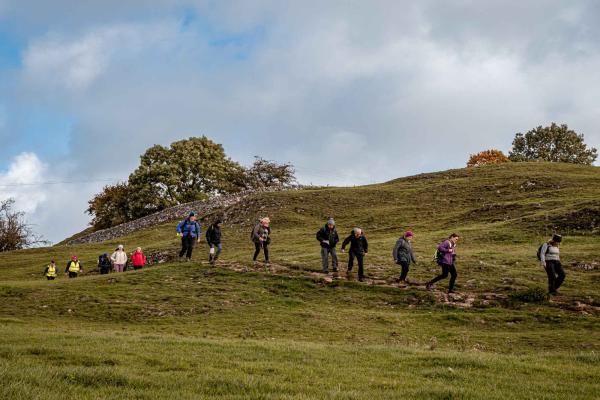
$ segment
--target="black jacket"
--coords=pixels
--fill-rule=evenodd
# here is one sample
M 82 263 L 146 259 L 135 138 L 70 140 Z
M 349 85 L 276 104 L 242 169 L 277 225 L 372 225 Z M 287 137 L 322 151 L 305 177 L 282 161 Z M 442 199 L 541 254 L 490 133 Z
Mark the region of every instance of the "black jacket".
M 316 239 L 320 242 L 322 248 L 335 248 L 339 240 L 339 236 L 335 227 L 331 231 L 327 225 L 326 225 L 318 231 L 316 235 Z M 329 241 L 329 244 L 322 242 L 324 241 Z
M 216 245 L 221 243 L 221 228 L 213 224 L 207 230 L 205 235 L 207 243 L 210 245 L 212 244 Z
M 110 259 L 107 255 L 106 257 L 102 255 L 100 256 L 99 257 L 98 264 L 98 268 L 101 270 L 110 270 L 112 266 L 112 264 Z
M 356 237 L 353 232 L 342 242 L 342 250 L 344 250 L 346 246 L 350 243 L 350 252 L 357 254 L 364 254 L 368 252 L 368 242 L 364 234 L 357 238 Z

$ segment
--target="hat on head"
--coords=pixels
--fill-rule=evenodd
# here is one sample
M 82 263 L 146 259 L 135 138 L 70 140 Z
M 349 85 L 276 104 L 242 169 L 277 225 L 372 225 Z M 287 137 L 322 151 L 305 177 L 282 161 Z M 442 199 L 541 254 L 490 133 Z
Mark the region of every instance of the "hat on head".
M 194 211 L 190 211 L 188 216 L 191 217 L 196 216 L 196 212 Z
M 414 235 L 412 231 L 411 230 L 407 230 L 409 231 L 406 231 L 404 236 L 408 238 L 411 237 L 415 236 Z
M 117 248 L 120 250 L 123 250 L 124 248 L 125 247 L 121 244 L 119 244 Z
M 77 259 L 77 256 L 73 255 L 72 257 L 71 255 L 71 260 L 74 261 L 78 260 Z
M 552 241 L 558 243 L 562 242 L 562 236 L 558 234 L 553 234 L 552 239 Z
M 328 226 L 329 224 L 331 225 L 335 225 L 335 220 L 333 218 L 329 218 L 327 222 Z

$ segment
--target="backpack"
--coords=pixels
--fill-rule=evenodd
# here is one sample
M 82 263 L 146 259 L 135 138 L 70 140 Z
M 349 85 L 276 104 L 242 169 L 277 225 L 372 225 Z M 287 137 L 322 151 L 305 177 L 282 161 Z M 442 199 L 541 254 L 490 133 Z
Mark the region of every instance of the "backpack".
M 548 243 L 542 243 L 544 244 L 540 245 L 537 251 L 537 257 L 538 261 L 541 261 L 541 254 L 543 246 Z M 549 251 L 549 247 L 550 247 L 549 245 L 546 251 L 546 255 Z
M 434 254 L 433 261 L 439 264 L 440 264 L 444 257 L 444 253 L 443 253 L 437 249 L 436 250 Z

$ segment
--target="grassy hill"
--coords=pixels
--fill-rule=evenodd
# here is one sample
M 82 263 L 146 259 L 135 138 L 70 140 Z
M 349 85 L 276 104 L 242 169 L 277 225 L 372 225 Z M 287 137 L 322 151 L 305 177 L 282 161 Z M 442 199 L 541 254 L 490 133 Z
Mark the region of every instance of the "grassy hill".
M 205 264 L 206 246 L 199 247 L 191 264 L 166 263 L 140 271 L 46 282 L 42 276 L 43 266 L 54 257 L 62 269 L 71 253 L 80 256 L 88 270 L 100 253 L 111 251 L 118 243 L 173 255 L 179 245 L 172 223 L 160 225 L 108 243 L 54 247 L 0 254 L 0 373 L 2 398 L 63 399 L 67 398 L 278 399 L 389 399 L 393 398 L 474 399 L 539 398 L 594 399 L 600 391 L 600 272 L 595 263 L 600 262 L 600 168 L 538 163 L 522 163 L 420 175 L 380 184 L 351 188 L 325 188 L 259 194 L 206 217 L 226 216 L 223 262 L 214 268 Z M 347 234 L 355 225 L 364 228 L 371 246 L 366 262 L 367 283 L 326 279 L 315 272 L 320 270 L 319 247 L 313 235 L 330 214 L 336 218 L 340 234 Z M 538 245 L 555 228 L 565 235 L 562 253 L 568 276 L 561 295 L 550 300 L 539 295 L 546 285 L 545 274 L 534 257 Z M 431 260 L 436 244 L 453 231 L 464 236 L 459 245 L 457 296 L 446 296 L 443 282 L 431 293 L 419 285 L 439 272 Z M 399 270 L 390 259 L 394 241 L 407 227 L 415 231 L 415 246 L 419 262 L 408 275 L 416 283 L 403 290 L 394 286 Z M 253 246 L 248 239 L 251 224 L 261 215 L 270 215 L 273 229 L 272 268 L 254 267 L 250 261 Z

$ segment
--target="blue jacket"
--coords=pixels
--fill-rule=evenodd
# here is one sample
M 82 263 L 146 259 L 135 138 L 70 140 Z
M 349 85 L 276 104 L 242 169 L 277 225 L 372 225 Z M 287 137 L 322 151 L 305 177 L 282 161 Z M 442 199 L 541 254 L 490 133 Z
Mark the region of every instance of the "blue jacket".
M 201 230 L 200 224 L 196 221 L 190 221 L 189 219 L 185 219 L 177 225 L 176 231 L 186 237 L 200 238 Z

